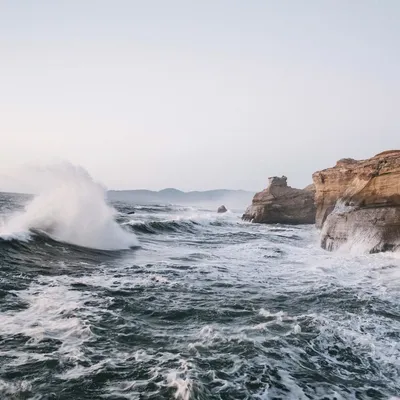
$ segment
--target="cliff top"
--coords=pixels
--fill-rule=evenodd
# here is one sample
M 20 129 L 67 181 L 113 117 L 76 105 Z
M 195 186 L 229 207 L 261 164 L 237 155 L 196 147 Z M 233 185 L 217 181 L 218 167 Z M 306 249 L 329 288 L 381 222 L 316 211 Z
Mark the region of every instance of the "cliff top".
M 384 151 L 380 153 L 379 153 L 372 158 L 378 157 L 392 155 L 400 155 L 400 150 L 388 150 Z
M 349 158 L 345 158 L 338 160 L 335 166 L 316 172 L 313 175 L 314 182 L 322 174 L 328 174 L 340 172 L 340 173 L 349 172 L 349 173 L 363 170 L 362 173 L 372 172 L 374 170 L 376 174 L 380 174 L 390 172 L 394 170 L 398 170 L 400 167 L 400 150 L 387 150 L 376 155 L 368 159 L 356 160 Z
M 287 177 L 285 176 L 279 177 L 275 176 L 267 178 L 269 179 L 269 187 L 274 186 L 287 186 Z

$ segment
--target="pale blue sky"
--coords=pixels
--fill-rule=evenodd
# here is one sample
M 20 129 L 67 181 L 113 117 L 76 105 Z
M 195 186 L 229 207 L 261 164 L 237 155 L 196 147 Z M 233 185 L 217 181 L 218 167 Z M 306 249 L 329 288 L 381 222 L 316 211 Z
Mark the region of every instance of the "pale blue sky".
M 144 188 L 157 189 L 174 186 L 184 190 L 222 188 L 262 189 L 271 175 L 288 175 L 290 185 L 302 187 L 311 182 L 312 171 L 333 165 L 341 157 L 365 158 L 386 149 L 400 148 L 400 1 L 380 0 L 328 1 L 266 1 L 205 0 L 191 1 L 96 1 L 82 0 L 34 1 L 0 0 L 0 176 L 8 175 L 20 164 L 57 159 L 65 159 L 83 166 L 95 177 L 110 188 Z

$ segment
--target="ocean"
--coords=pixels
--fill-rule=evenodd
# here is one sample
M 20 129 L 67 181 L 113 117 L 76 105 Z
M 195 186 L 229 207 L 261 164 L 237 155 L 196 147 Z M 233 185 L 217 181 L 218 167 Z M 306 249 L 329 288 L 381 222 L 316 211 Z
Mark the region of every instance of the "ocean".
M 82 181 L 72 189 L 70 185 L 35 197 L 0 193 L 0 399 L 182 399 L 325 399 L 389 399 L 400 395 L 400 258 L 395 253 L 375 254 L 329 253 L 319 248 L 318 232 L 312 226 L 257 225 L 240 221 L 243 210 L 234 210 L 218 215 L 215 209 L 174 205 L 137 205 L 121 202 L 107 204 L 96 184 L 87 189 Z

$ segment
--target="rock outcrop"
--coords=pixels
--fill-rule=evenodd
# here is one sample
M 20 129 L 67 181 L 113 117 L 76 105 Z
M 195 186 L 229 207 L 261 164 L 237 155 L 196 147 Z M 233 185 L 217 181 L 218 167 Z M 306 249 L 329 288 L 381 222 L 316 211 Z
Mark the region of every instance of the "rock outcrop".
M 217 213 L 226 213 L 228 211 L 227 208 L 223 205 L 222 205 L 217 209 Z
M 313 179 L 316 191 L 316 226 L 321 229 L 321 246 L 328 250 L 334 250 L 346 244 L 350 246 L 359 245 L 365 250 L 373 252 L 392 250 L 400 247 L 400 151 L 393 150 L 381 153 L 369 159 L 358 161 L 351 159 L 340 159 L 335 166 L 313 174 Z
M 303 189 L 296 189 L 287 185 L 287 178 L 283 176 L 281 177 L 273 177 L 269 178 L 269 186 L 263 191 L 256 194 L 253 199 L 252 205 L 248 207 L 242 219 L 256 223 L 275 224 L 273 223 L 290 224 L 311 224 L 315 223 L 315 215 L 316 211 L 314 201 L 314 185 L 310 185 Z

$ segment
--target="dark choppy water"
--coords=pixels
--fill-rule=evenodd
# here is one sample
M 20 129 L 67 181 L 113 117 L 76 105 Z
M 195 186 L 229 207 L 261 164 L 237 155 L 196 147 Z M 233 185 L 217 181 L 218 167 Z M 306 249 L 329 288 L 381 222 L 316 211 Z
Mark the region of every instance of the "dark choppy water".
M 260 226 L 242 223 L 238 213 L 218 215 L 211 211 L 171 206 L 153 206 L 133 207 L 119 202 L 116 219 L 125 229 L 136 234 L 141 248 L 117 251 L 91 250 L 53 240 L 39 231 L 33 233 L 4 230 L 0 240 L 0 399 L 339 399 L 387 399 L 400 394 L 400 259 L 392 255 L 366 255 L 332 254 L 318 249 L 316 233 L 312 227 Z M 22 200 L 19 196 L 0 195 L 0 215 L 9 215 Z M 137 214 L 128 215 L 134 208 Z

